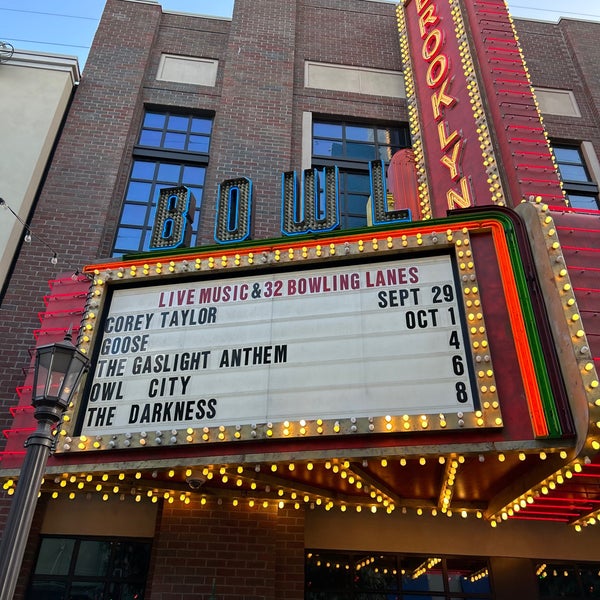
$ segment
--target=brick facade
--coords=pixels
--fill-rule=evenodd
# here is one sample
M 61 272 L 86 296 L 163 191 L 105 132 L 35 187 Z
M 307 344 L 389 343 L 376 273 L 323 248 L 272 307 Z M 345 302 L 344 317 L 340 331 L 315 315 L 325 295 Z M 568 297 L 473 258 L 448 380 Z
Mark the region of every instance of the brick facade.
M 17 404 L 16 387 L 22 385 L 31 347 L 48 280 L 110 255 L 144 108 L 174 109 L 214 116 L 214 126 L 203 201 L 199 243 L 212 244 L 217 184 L 230 177 L 247 176 L 253 179 L 255 200 L 253 240 L 280 236 L 280 172 L 301 168 L 303 112 L 384 124 L 408 121 L 407 102 L 402 99 L 307 88 L 304 84 L 304 61 L 309 61 L 402 71 L 394 4 L 359 0 L 237 0 L 233 21 L 163 13 L 159 5 L 125 0 L 107 0 L 106 8 L 37 205 L 31 227 L 57 248 L 60 263 L 51 266 L 47 249 L 37 243 L 22 246 L 0 312 L 0 373 L 0 429 L 8 429 L 13 422 L 8 408 Z M 183 600 L 210 597 L 214 579 L 217 597 L 235 600 L 301 599 L 304 593 L 304 510 L 234 510 L 214 501 L 208 506 L 167 504 L 160 508 L 153 547 L 147 597 L 153 600 Z M 563 141 L 590 140 L 600 156 L 600 48 L 597 42 L 600 25 L 563 19 L 559 24 L 519 20 L 516 25 L 534 86 L 573 90 L 583 117 L 546 116 L 545 122 L 551 138 Z M 215 87 L 199 86 L 156 80 L 156 73 L 162 53 L 219 59 L 219 70 Z M 39 509 L 24 569 L 31 568 L 44 506 Z M 6 498 L 0 500 L 0 524 L 6 517 Z M 26 583 L 22 578 L 15 598 L 22 599 Z
M 215 500 L 206 505 L 196 502 L 182 508 L 166 504 L 162 510 L 153 549 L 150 582 L 147 597 L 152 600 L 185 600 L 202 597 L 207 599 L 214 589 L 216 597 L 237 600 L 256 600 L 297 599 L 302 597 L 304 586 L 304 512 L 295 510 L 279 511 L 273 509 L 257 511 L 241 508 L 227 508 Z

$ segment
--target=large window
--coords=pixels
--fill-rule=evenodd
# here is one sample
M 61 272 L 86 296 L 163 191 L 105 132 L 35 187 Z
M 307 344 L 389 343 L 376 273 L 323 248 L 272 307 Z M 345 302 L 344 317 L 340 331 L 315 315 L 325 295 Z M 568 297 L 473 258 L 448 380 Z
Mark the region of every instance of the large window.
M 540 598 L 544 600 L 574 600 L 582 598 L 600 598 L 600 563 L 581 564 L 567 563 L 540 563 L 536 565 L 536 574 L 538 578 Z
M 62 600 L 67 598 L 82 600 L 95 600 L 99 598 L 109 598 L 113 600 L 143 600 L 149 562 L 151 542 L 147 540 L 131 539 L 65 537 L 48 536 L 42 539 L 33 575 L 30 582 L 26 598 L 30 600 Z
M 459 600 L 466 597 L 475 600 L 492 599 L 492 593 L 487 560 L 476 557 L 459 557 L 455 558 L 418 555 L 402 555 L 386 553 L 353 552 L 315 551 L 306 551 L 305 568 L 305 600 Z
M 366 213 L 366 206 L 370 193 L 370 185 L 368 165 L 369 161 L 382 159 L 387 165 L 396 151 L 410 146 L 410 138 L 408 126 L 396 127 L 344 122 L 314 120 L 313 124 L 312 149 L 312 166 L 317 168 L 336 164 L 339 169 L 339 184 L 341 228 L 363 227 L 367 224 Z
M 598 210 L 600 206 L 598 203 L 598 187 L 591 178 L 583 156 L 579 147 L 572 146 L 554 145 L 553 147 L 558 167 L 570 205 L 574 208 L 589 209 Z
M 146 111 L 137 144 L 134 149 L 134 160 L 123 204 L 114 246 L 114 255 L 148 250 L 159 194 L 162 188 L 184 185 L 190 189 L 195 198 L 196 211 L 192 227 L 192 246 L 196 241 L 206 166 L 208 162 L 212 122 L 211 118 L 189 115 L 172 114 L 167 112 Z

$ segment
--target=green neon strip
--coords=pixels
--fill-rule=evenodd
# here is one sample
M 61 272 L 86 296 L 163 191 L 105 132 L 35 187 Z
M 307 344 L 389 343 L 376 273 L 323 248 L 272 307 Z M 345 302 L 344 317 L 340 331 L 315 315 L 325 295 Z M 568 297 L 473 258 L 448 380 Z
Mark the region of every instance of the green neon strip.
M 523 314 L 527 338 L 532 356 L 534 368 L 548 430 L 548 438 L 561 438 L 563 434 L 558 413 L 555 404 L 541 342 L 535 323 L 535 315 L 528 286 L 523 263 L 521 260 L 517 237 L 513 222 L 508 216 L 491 212 L 483 211 L 474 218 L 470 218 L 464 214 L 460 217 L 449 217 L 439 222 L 476 222 L 485 219 L 497 221 L 502 224 L 504 230 L 520 302 Z

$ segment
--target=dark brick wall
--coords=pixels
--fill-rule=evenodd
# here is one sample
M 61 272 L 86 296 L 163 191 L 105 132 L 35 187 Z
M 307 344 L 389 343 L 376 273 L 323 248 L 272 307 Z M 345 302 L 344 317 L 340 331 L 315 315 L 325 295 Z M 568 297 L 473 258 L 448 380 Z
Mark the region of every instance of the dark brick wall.
M 552 140 L 565 142 L 587 140 L 593 143 L 597 154 L 600 155 L 600 47 L 597 42 L 600 29 L 599 24 L 563 19 L 556 24 L 526 20 L 516 20 L 515 25 L 534 87 L 551 88 L 570 90 L 574 93 L 582 117 L 568 117 L 552 115 L 544 115 L 544 122 Z
M 228 508 L 213 501 L 203 506 L 197 501 L 183 507 L 164 504 L 156 537 L 154 541 L 150 581 L 147 597 L 151 600 L 189 600 L 209 597 L 214 583 L 217 598 L 227 598 L 231 600 L 272 600 L 289 599 L 299 600 L 303 597 L 304 579 L 304 512 L 300 510 L 253 509 L 240 507 Z

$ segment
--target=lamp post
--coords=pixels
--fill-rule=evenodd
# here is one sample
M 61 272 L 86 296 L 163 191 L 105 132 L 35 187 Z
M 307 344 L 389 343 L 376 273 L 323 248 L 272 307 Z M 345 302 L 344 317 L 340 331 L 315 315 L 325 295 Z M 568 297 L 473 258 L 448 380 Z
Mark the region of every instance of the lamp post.
M 32 400 L 37 427 L 36 431 L 30 435 L 25 443 L 26 453 L 0 546 L 0 600 L 12 600 L 24 554 L 37 502 L 38 495 L 47 460 L 53 448 L 54 436 L 51 430 L 61 419 L 82 376 L 89 366 L 89 359 L 71 343 L 70 329 L 63 341 L 37 348 L 36 353 Z

